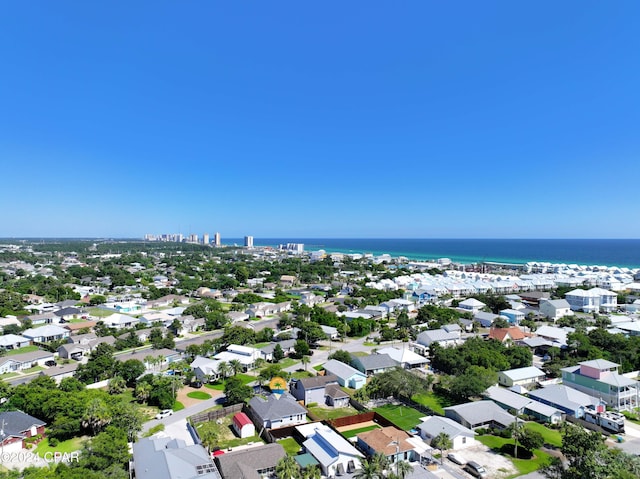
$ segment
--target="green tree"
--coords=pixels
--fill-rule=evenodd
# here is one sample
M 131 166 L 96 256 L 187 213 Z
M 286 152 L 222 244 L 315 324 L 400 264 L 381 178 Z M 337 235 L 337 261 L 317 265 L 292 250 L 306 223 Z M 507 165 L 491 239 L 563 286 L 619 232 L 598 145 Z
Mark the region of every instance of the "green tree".
M 284 353 L 280 344 L 276 344 L 273 351 L 273 358 L 276 363 L 284 358 Z
M 227 405 L 231 405 L 240 403 L 244 402 L 250 398 L 252 394 L 252 388 L 244 384 L 239 378 L 232 376 L 226 380 L 224 390 L 227 401 Z
M 126 381 L 120 376 L 116 376 L 109 380 L 108 385 L 108 390 L 109 394 L 120 394 L 126 390 Z
M 298 464 L 292 456 L 287 455 L 279 460 L 276 466 L 276 477 L 279 479 L 301 479 L 301 470 Z
M 111 412 L 103 400 L 96 398 L 89 402 L 85 410 L 85 412 L 82 418 L 82 426 L 91 430 L 93 437 L 111 422 L 112 418 Z
M 452 442 L 448 434 L 441 432 L 437 436 L 433 438 L 431 442 L 431 446 L 435 448 L 440 450 L 441 454 L 441 463 L 443 462 L 444 456 L 444 452 L 452 447 Z

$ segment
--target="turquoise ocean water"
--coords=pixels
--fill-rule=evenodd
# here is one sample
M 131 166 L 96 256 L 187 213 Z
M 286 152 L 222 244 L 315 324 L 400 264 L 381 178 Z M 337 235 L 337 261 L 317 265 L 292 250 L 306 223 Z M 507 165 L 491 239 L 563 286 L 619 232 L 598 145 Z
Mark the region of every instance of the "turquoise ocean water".
M 394 256 L 403 256 L 416 260 L 431 260 L 446 257 L 456 262 L 469 264 L 483 261 L 521 264 L 531 261 L 587 265 L 599 265 L 640 268 L 640 240 L 636 239 L 378 239 L 254 238 L 254 246 L 275 246 L 286 243 L 305 243 L 305 251 L 312 251 L 322 249 L 328 252 L 387 254 Z M 225 244 L 234 244 L 242 245 L 242 238 L 224 240 Z

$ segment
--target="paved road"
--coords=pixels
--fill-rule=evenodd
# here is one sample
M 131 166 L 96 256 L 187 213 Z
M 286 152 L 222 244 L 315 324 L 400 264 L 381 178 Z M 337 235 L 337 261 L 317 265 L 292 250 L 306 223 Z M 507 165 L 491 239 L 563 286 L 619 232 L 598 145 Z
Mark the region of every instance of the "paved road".
M 182 410 L 176 412 L 172 415 L 160 420 L 154 419 L 144 423 L 142 430 L 140 436 L 151 428 L 159 424 L 165 424 L 165 429 L 175 423 L 186 420 L 189 417 L 193 415 L 204 411 L 210 409 L 224 401 L 224 393 L 210 399 L 199 402 Z M 211 391 L 213 394 L 215 391 Z

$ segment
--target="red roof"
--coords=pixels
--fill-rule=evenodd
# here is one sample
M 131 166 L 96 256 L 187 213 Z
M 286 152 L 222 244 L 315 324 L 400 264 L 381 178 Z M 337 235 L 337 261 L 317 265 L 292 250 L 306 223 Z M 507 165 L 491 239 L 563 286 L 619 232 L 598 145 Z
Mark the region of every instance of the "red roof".
M 224 451 L 219 449 L 220 450 L 213 451 L 212 456 L 219 456 L 225 454 L 225 452 Z
M 240 428 L 246 425 L 252 424 L 251 420 L 248 417 L 245 413 L 240 412 L 236 414 L 233 418 L 234 423 Z

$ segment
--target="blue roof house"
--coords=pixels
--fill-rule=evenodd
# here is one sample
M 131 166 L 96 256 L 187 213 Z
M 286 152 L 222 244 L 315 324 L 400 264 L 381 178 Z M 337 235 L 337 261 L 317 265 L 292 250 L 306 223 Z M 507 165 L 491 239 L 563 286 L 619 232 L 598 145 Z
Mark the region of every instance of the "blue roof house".
M 354 389 L 359 389 L 365 386 L 367 375 L 342 362 L 334 359 L 333 359 L 326 362 L 323 367 L 327 374 L 332 374 L 338 377 L 338 383 L 342 386 Z

